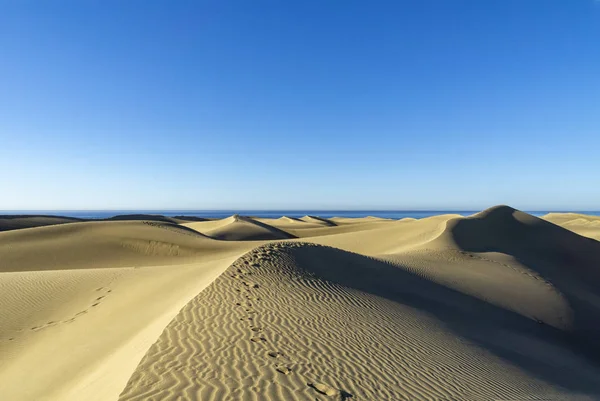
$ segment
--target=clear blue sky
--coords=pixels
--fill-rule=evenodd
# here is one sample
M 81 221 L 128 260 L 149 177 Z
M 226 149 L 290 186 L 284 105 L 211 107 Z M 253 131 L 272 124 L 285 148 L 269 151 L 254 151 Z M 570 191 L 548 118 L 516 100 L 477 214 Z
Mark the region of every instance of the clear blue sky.
M 600 210 L 600 2 L 593 0 L 504 0 L 280 1 L 23 0 L 0 3 L 0 209 L 350 209 L 478 209 L 502 203 L 523 209 Z

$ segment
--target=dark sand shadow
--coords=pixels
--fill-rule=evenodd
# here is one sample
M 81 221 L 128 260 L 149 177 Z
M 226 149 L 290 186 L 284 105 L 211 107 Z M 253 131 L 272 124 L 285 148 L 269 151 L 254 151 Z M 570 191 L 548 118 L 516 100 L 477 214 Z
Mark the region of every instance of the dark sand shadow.
M 600 357 L 600 310 L 598 300 L 600 300 L 600 242 L 577 234 L 546 221 L 506 206 L 501 206 L 482 212 L 482 216 L 458 220 L 448 227 L 448 233 L 459 248 L 465 251 L 476 253 L 489 252 L 500 252 L 511 256 L 555 286 L 567 299 L 574 313 L 574 334 Z
M 326 280 L 397 302 L 425 312 L 437 318 L 456 334 L 546 382 L 557 385 L 575 393 L 585 393 L 600 396 L 600 365 L 597 358 L 592 358 L 577 347 L 578 339 L 572 335 L 484 301 L 425 279 L 407 270 L 380 260 L 329 247 L 311 244 L 288 250 L 300 268 L 315 274 Z M 508 330 L 569 351 L 586 360 L 591 370 L 575 372 L 568 368 L 545 362 L 543 357 L 533 351 L 529 352 L 526 348 L 512 349 L 509 343 L 502 344 L 494 334 L 500 330 Z

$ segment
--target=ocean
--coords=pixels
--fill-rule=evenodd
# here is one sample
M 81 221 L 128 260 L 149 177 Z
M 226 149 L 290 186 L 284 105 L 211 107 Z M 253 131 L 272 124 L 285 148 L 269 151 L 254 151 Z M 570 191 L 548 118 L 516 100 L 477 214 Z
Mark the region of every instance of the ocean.
M 87 219 L 102 219 L 125 214 L 155 214 L 169 217 L 178 216 L 190 216 L 208 218 L 224 218 L 235 214 L 263 218 L 278 218 L 283 216 L 294 217 L 301 217 L 309 215 L 327 218 L 332 217 L 342 217 L 355 218 L 371 216 L 394 219 L 399 219 L 408 217 L 418 219 L 443 214 L 459 214 L 465 216 L 471 215 L 480 211 L 434 210 L 421 211 L 415 210 L 292 210 L 274 210 L 270 211 L 262 210 L 61 210 L 43 211 L 24 210 L 20 211 L 0 211 L 0 215 L 42 215 L 63 216 Z M 600 211 L 569 211 L 569 212 L 600 216 Z M 536 216 L 542 216 L 553 211 L 525 211 Z

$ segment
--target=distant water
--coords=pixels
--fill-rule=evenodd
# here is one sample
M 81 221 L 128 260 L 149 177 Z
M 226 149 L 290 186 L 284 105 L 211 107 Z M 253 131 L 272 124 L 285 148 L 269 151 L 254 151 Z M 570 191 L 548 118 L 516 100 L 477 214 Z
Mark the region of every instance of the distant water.
M 236 214 L 264 218 L 278 218 L 283 216 L 294 217 L 301 217 L 308 215 L 323 217 L 342 217 L 355 218 L 371 216 L 394 219 L 399 219 L 408 217 L 418 219 L 443 214 L 459 214 L 465 216 L 471 215 L 480 211 L 437 210 L 425 211 L 404 210 L 396 211 L 368 210 L 336 211 L 328 210 L 275 210 L 271 211 L 245 210 L 218 210 L 213 211 L 199 210 L 119 210 L 59 211 L 0 211 L 0 215 L 28 214 L 66 216 L 87 219 L 100 219 L 127 214 L 153 214 L 171 217 L 176 216 L 190 216 L 208 218 L 224 218 Z M 575 213 L 580 213 L 600 216 L 600 211 L 571 211 Z M 552 211 L 527 211 L 527 213 L 537 216 L 544 215 Z

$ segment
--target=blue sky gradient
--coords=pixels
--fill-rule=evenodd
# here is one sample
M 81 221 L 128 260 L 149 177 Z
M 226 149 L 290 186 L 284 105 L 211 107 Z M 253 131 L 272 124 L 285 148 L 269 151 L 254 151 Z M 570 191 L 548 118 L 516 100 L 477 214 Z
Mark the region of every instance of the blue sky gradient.
M 592 0 L 528 0 L 294 1 L 22 1 L 3 2 L 0 20 L 0 209 L 51 209 L 479 209 L 501 203 L 528 210 L 600 210 L 600 3 Z

